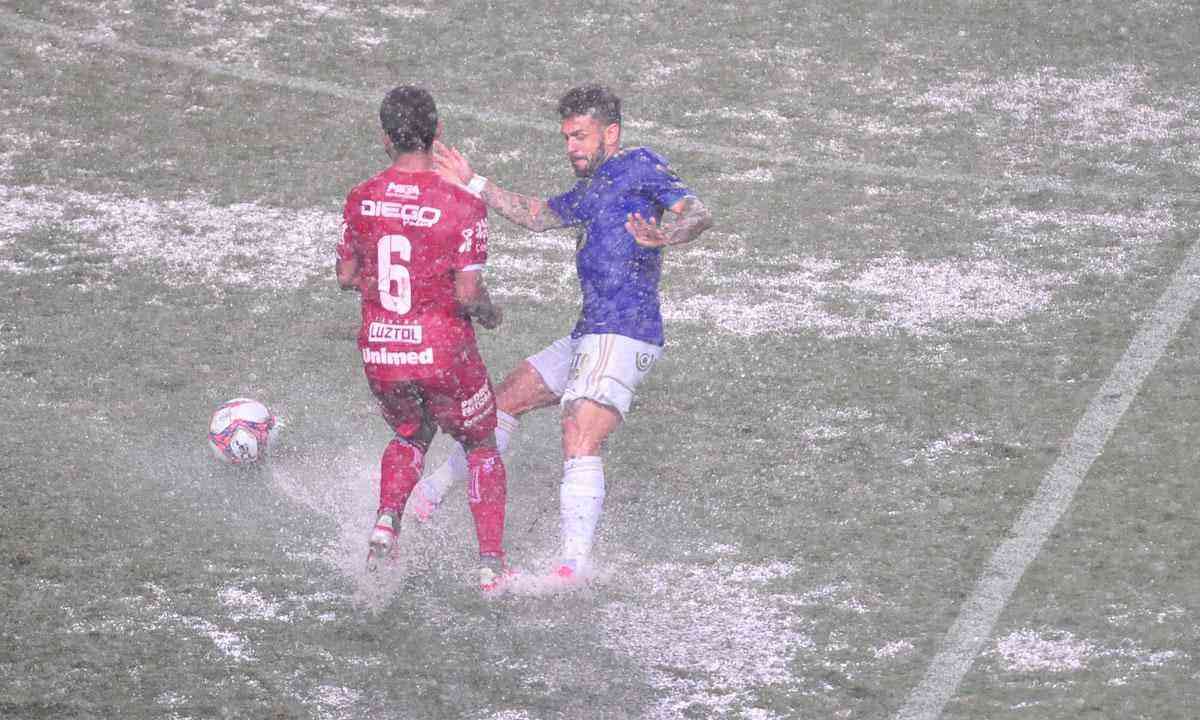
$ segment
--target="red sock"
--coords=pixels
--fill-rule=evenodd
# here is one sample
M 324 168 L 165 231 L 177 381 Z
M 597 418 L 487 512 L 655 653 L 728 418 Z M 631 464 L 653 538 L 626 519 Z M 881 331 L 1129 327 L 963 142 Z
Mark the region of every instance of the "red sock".
M 423 451 L 396 435 L 385 450 L 381 460 L 381 479 L 379 512 L 390 511 L 398 515 L 402 513 L 410 493 L 420 478 L 423 464 Z
M 468 493 L 470 506 L 475 523 L 480 555 L 503 556 L 503 538 L 506 497 L 506 470 L 499 452 L 492 448 L 477 448 L 467 455 L 469 472 Z

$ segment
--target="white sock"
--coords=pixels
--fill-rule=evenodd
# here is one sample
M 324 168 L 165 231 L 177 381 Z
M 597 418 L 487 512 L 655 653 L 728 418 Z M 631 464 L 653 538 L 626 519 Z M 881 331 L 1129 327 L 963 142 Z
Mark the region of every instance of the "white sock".
M 593 545 L 595 530 L 602 511 L 605 492 L 605 482 L 601 457 L 588 456 L 571 459 L 564 463 L 564 473 L 560 490 L 561 524 L 564 562 L 574 562 L 577 568 L 586 562 Z
M 455 481 L 465 482 L 469 476 L 466 454 L 461 445 L 454 443 L 448 458 L 443 463 L 423 477 L 418 484 L 422 493 L 434 503 L 439 503 Z M 497 410 L 496 440 L 499 453 L 504 454 L 508 448 L 511 439 L 519 427 L 519 420 L 505 412 Z

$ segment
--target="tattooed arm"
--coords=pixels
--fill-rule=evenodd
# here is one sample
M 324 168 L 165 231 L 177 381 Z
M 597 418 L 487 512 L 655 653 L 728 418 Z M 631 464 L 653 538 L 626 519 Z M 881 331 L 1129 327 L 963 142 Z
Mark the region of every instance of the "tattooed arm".
M 625 226 L 638 244 L 647 247 L 660 247 L 689 243 L 713 225 L 712 215 L 699 199 L 693 196 L 683 197 L 668 209 L 677 216 L 669 226 L 659 226 L 654 218 L 644 219 L 637 213 L 629 215 Z
M 537 232 L 565 226 L 557 214 L 552 210 L 544 199 L 519 194 L 501 189 L 489 179 L 482 188 L 481 197 L 488 206 L 510 221 Z
M 482 187 L 471 187 L 489 207 L 510 221 L 537 232 L 565 226 L 562 221 L 543 199 L 504 190 L 491 181 L 476 175 L 465 158 L 454 148 L 448 147 L 439 141 L 434 143 L 435 166 L 442 175 L 457 183 L 483 182 Z

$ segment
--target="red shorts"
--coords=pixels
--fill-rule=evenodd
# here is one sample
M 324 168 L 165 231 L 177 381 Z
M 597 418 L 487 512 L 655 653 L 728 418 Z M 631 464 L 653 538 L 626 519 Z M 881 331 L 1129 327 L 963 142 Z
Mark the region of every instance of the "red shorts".
M 406 379 L 373 379 L 368 372 L 368 383 L 380 404 L 383 416 L 400 437 L 413 438 L 429 420 L 459 442 L 474 443 L 485 440 L 495 431 L 497 419 L 494 395 L 487 371 L 477 351 L 462 354 L 458 363 L 441 369 L 436 375 Z

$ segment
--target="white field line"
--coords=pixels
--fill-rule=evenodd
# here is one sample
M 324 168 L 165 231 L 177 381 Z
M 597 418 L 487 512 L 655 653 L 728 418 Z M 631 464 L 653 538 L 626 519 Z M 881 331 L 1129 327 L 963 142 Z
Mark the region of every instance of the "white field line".
M 944 184 L 1013 189 L 1026 192 L 1055 192 L 1061 194 L 1124 200 L 1142 195 L 1124 190 L 1072 183 L 1058 176 L 993 177 L 882 165 L 868 162 L 801 157 L 784 146 L 767 155 L 762 149 L 728 146 L 678 138 L 658 137 L 649 132 L 646 138 L 655 144 L 704 155 L 751 161 L 757 164 L 774 164 L 855 176 L 891 177 L 930 184 Z M 107 34 L 74 31 L 25 18 L 6 10 L 0 10 L 0 29 L 51 37 L 78 45 L 104 48 L 115 52 L 263 85 L 273 86 L 371 104 L 378 102 L 379 90 L 357 90 L 334 83 L 197 58 L 185 53 L 153 48 L 119 40 Z M 513 115 L 453 104 L 441 104 L 445 112 L 497 125 L 547 131 L 548 137 L 554 128 L 553 123 L 527 120 Z M 1165 191 L 1154 194 L 1158 198 L 1184 202 L 1200 202 L 1200 197 L 1190 193 L 1170 193 Z
M 1060 455 L 1041 484 L 1035 497 L 1024 509 L 988 563 L 971 597 L 967 600 L 922 682 L 915 688 L 897 716 L 898 720 L 934 720 L 939 717 L 985 642 L 989 638 L 999 617 L 1028 566 L 1032 563 L 1055 525 L 1066 511 L 1094 460 L 1098 457 L 1120 419 L 1200 297 L 1200 241 L 1196 242 L 1155 307 L 1090 403 Z
M 221 76 L 225 76 L 257 84 L 279 87 L 358 102 L 377 103 L 381 96 L 379 89 L 357 90 L 334 83 L 307 78 L 293 76 L 199 58 L 183 53 L 153 48 L 119 40 L 109 35 L 74 31 L 25 18 L 9 11 L 0 9 L 0 30 L 18 31 L 30 35 L 47 36 L 78 45 L 103 48 L 120 53 Z M 439 103 L 446 111 L 479 120 L 512 127 L 520 127 L 538 130 L 550 130 L 545 123 L 528 121 L 510 115 Z

